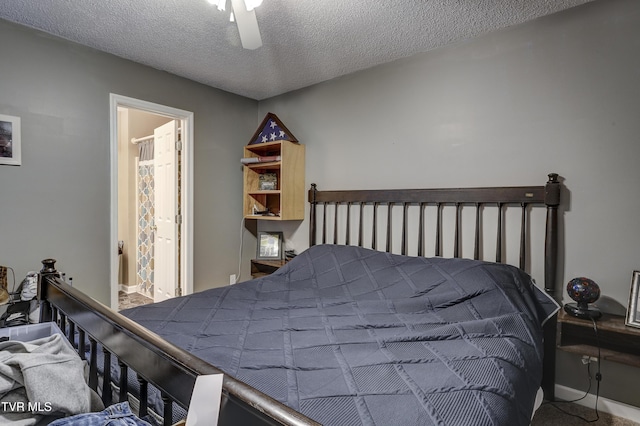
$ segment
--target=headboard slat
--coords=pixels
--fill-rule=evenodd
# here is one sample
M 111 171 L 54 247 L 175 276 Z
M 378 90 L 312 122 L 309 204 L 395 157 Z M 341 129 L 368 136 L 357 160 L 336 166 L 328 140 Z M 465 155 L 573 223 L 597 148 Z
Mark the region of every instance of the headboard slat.
M 336 202 L 334 206 L 334 225 L 333 240 L 333 244 L 338 244 L 338 217 L 339 207 L 341 203 L 340 202 Z
M 350 230 L 351 220 L 350 216 L 351 206 L 352 202 L 348 202 L 346 205 L 347 210 L 346 221 L 346 228 L 345 245 L 350 245 L 350 236 L 351 228 Z
M 437 220 L 436 227 L 435 250 L 435 256 L 442 256 L 442 211 L 443 207 L 442 203 L 437 202 Z
M 527 204 L 522 202 L 521 209 L 522 207 L 521 216 L 521 222 L 520 245 L 520 250 L 519 265 L 520 269 L 525 270 L 526 266 L 526 260 L 527 256 L 526 249 L 526 235 L 527 213 Z
M 425 229 L 424 225 L 425 217 L 424 219 L 426 203 L 420 203 L 419 221 L 418 228 L 418 247 L 417 252 L 418 256 L 424 256 L 424 238 L 425 240 L 424 229 Z
M 502 242 L 504 233 L 503 230 L 503 203 L 498 203 L 498 207 L 497 230 L 496 253 L 496 263 L 502 263 Z
M 407 237 L 408 229 L 408 219 L 407 217 L 408 213 L 409 203 L 404 203 L 403 208 L 402 231 L 401 252 L 402 256 L 407 254 L 407 247 L 408 241 L 407 242 L 408 235 Z
M 392 211 L 394 203 L 390 201 L 387 205 L 387 214 L 386 237 L 386 251 L 391 253 L 392 249 Z
M 480 203 L 475 203 L 475 209 L 476 207 L 475 215 L 474 250 L 474 260 L 479 260 L 480 258 L 481 232 L 482 228 L 481 227 L 481 213 L 483 205 Z
M 363 245 L 363 213 L 365 204 L 361 201 L 359 204 L 359 219 L 358 240 L 358 246 L 362 247 Z
M 322 233 L 322 244 L 326 244 L 326 233 L 327 225 L 326 227 L 327 209 L 327 203 L 322 203 L 323 207 L 323 214 Z
M 461 257 L 460 251 L 461 225 L 461 210 L 462 206 L 460 203 L 456 203 L 455 231 L 454 238 L 454 257 L 457 258 Z
M 375 250 L 377 249 L 377 210 L 379 203 L 375 202 L 373 206 L 373 219 L 372 240 L 372 244 L 371 248 Z

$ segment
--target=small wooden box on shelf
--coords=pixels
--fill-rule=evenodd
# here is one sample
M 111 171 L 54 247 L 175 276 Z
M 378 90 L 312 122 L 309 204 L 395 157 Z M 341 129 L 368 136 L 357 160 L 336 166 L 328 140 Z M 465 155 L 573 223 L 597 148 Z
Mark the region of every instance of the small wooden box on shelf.
M 282 140 L 260 143 L 244 146 L 244 158 L 279 157 L 277 161 L 261 161 L 244 165 L 243 188 L 243 214 L 245 218 L 252 219 L 275 220 L 303 220 L 305 204 L 305 146 L 298 143 Z M 275 189 L 264 189 L 260 187 L 260 177 L 266 173 L 271 173 L 275 175 L 277 183 Z M 270 214 L 255 214 L 256 211 L 268 211 Z
M 600 349 L 600 356 L 604 360 L 640 367 L 640 329 L 626 326 L 624 316 L 605 314 L 597 321 L 597 339 L 592 321 L 574 317 L 561 310 L 558 315 L 558 326 L 557 341 L 559 349 L 567 352 L 594 357 L 598 357 L 598 345 Z

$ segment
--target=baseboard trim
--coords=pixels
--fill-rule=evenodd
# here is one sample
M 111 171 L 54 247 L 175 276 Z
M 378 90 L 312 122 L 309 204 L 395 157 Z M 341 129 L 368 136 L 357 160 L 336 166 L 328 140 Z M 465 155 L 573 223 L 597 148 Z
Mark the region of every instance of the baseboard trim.
M 598 397 L 598 411 L 606 413 L 633 421 L 637 421 L 640 417 L 640 408 L 613 400 L 601 397 Z M 555 398 L 563 400 L 574 400 L 584 396 L 585 392 L 564 386 L 555 384 Z M 574 403 L 590 408 L 595 408 L 596 398 L 595 394 L 588 394 L 585 398 Z
M 127 294 L 131 294 L 136 292 L 136 286 L 128 286 L 123 284 L 119 284 L 119 288 L 118 286 L 119 291 L 122 291 L 126 293 Z

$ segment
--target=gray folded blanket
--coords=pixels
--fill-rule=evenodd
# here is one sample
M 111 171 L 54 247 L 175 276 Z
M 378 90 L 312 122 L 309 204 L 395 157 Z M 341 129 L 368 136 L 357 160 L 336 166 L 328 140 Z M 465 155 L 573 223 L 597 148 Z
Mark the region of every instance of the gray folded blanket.
M 17 425 L 35 425 L 41 416 L 80 414 L 104 408 L 95 393 L 87 385 L 85 372 L 86 364 L 59 333 L 29 342 L 11 341 L 0 342 L 0 425 L 9 420 Z

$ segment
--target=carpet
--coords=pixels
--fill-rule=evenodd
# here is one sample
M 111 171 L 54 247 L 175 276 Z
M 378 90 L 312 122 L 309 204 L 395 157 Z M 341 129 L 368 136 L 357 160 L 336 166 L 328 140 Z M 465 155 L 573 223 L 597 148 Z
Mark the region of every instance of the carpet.
M 597 419 L 596 413 L 594 409 L 571 403 L 563 403 L 561 402 L 552 404 L 545 401 L 542 405 L 536 412 L 530 426 L 562 425 L 563 426 L 583 426 L 587 424 L 597 426 L 640 426 L 640 423 L 614 416 L 608 413 L 598 412 L 599 417 L 598 421 L 590 422 Z M 559 409 L 561 409 L 568 413 L 565 413 Z M 585 422 L 585 418 L 589 423 Z M 576 416 L 581 416 L 583 419 Z

